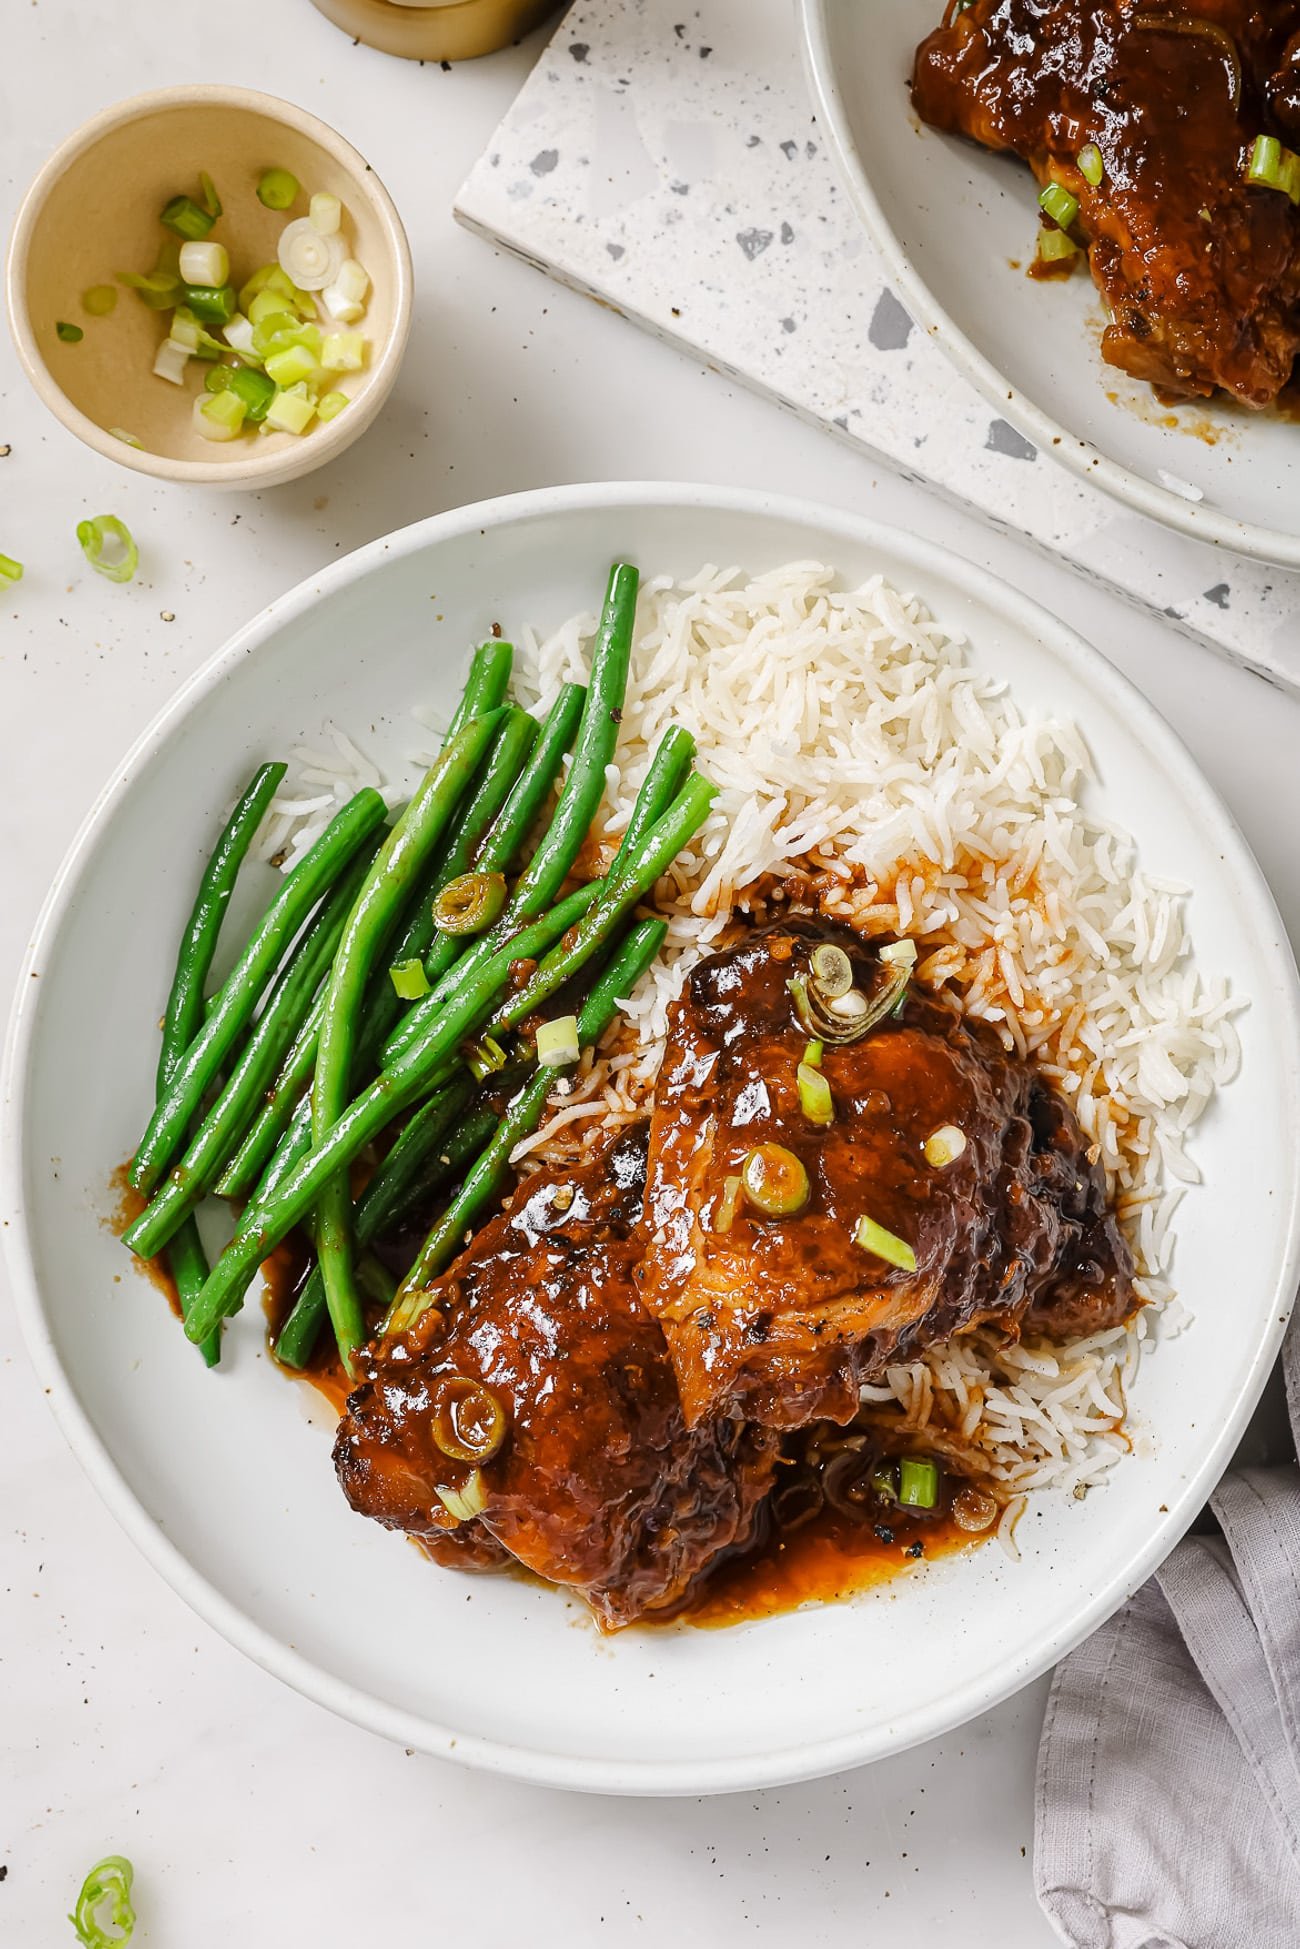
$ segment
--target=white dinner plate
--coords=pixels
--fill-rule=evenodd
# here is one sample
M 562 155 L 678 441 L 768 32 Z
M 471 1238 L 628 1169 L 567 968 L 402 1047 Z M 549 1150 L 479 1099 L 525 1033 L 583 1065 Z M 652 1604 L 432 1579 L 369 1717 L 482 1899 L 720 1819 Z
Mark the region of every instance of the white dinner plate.
M 132 1538 L 194 1608 L 265 1667 L 323 1704 L 406 1745 L 539 1782 L 606 1791 L 697 1792 L 751 1788 L 832 1771 L 891 1753 L 970 1718 L 1044 1670 L 1140 1585 L 1203 1504 L 1248 1417 L 1279 1343 L 1294 1288 L 1300 1058 L 1296 970 L 1274 905 L 1240 833 L 1171 731 L 1124 679 L 1070 631 L 1010 588 L 937 547 L 856 518 L 733 490 L 634 484 L 541 491 L 441 515 L 360 549 L 265 610 L 184 687 L 139 743 L 91 812 L 50 895 L 20 987 L 6 1078 L 5 1234 L 20 1313 L 39 1376 L 90 1476 Z M 733 561 L 755 572 L 794 558 L 828 560 L 850 581 L 880 570 L 972 639 L 976 663 L 1010 678 L 1021 705 L 1071 715 L 1084 730 L 1101 772 L 1094 805 L 1139 836 L 1145 866 L 1193 886 L 1189 920 L 1203 960 L 1247 995 L 1241 1072 L 1199 1125 L 1194 1148 L 1205 1175 L 1178 1212 L 1175 1269 L 1193 1323 L 1143 1363 L 1132 1397 L 1138 1448 L 1086 1502 L 1043 1497 L 1021 1521 L 1019 1564 L 994 1545 L 918 1568 L 860 1599 L 723 1630 L 640 1630 L 600 1640 L 580 1607 L 551 1590 L 508 1578 L 471 1578 L 429 1565 L 406 1541 L 351 1513 L 333 1480 L 328 1419 L 315 1394 L 274 1371 L 255 1303 L 232 1325 L 220 1371 L 209 1373 L 106 1226 L 108 1173 L 129 1154 L 150 1109 L 158 1023 L 180 928 L 215 827 L 253 766 L 337 721 L 383 762 L 411 749 L 410 707 L 450 708 L 469 648 L 490 626 L 551 625 L 598 602 L 610 561 L 623 555 L 649 574 Z
M 1037 446 L 1124 503 L 1199 539 L 1286 566 L 1300 566 L 1300 427 L 1278 414 L 1256 414 L 1221 401 L 1194 401 L 1172 409 L 1100 357 L 1103 302 L 1084 269 L 1065 280 L 1032 281 L 1027 274 L 1038 230 L 1037 185 L 1024 163 L 928 128 L 913 111 L 908 86 L 916 47 L 942 17 L 943 0 L 800 0 L 805 48 L 818 113 L 855 202 L 910 313 L 999 411 Z

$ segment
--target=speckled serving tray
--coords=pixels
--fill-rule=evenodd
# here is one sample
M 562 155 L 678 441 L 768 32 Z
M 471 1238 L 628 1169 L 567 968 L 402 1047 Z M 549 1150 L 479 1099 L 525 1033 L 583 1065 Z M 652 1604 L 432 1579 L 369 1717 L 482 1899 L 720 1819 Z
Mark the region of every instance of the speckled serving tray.
M 871 458 L 934 487 L 1158 612 L 1275 681 L 1300 691 L 1300 577 L 1193 541 L 1129 512 L 1052 463 L 1001 418 L 911 323 L 842 190 L 816 125 L 804 79 L 794 8 L 782 0 L 576 0 L 456 202 L 459 220 L 863 449 Z

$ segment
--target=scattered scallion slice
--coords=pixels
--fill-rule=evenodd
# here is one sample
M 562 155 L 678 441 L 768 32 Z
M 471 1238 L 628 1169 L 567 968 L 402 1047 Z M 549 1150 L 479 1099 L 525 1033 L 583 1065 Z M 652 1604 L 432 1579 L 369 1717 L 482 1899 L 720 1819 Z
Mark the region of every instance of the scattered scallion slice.
M 713 1220 L 712 1229 L 716 1234 L 726 1234 L 732 1228 L 739 1206 L 743 1191 L 742 1178 L 738 1175 L 729 1175 L 725 1178 L 723 1189 Z
M 358 261 L 350 258 L 343 262 L 332 282 L 322 290 L 322 300 L 331 317 L 341 323 L 355 323 L 364 315 L 370 284 L 369 275 Z
M 162 210 L 160 219 L 164 226 L 170 229 L 177 235 L 186 240 L 198 240 L 207 237 L 214 225 L 216 217 L 187 195 L 179 195 L 171 199 Z
M 136 449 L 143 450 L 143 443 L 138 437 L 119 427 L 112 427 L 108 429 L 111 436 L 116 438 L 125 444 Z
M 487 1504 L 486 1484 L 480 1470 L 475 1468 L 458 1489 L 437 1485 L 435 1491 L 446 1509 L 458 1523 L 470 1521 L 480 1515 Z
M 225 442 L 235 439 L 242 430 L 246 414 L 246 408 L 242 399 L 232 390 L 224 389 L 217 392 L 204 392 L 194 400 L 193 421 L 195 429 L 202 437 L 214 442 Z
M 12 584 L 21 580 L 24 572 L 23 564 L 15 559 L 0 553 L 0 580 Z
M 230 263 L 228 252 L 219 241 L 186 241 L 180 249 L 179 268 L 181 280 L 188 286 L 220 288 L 226 285 L 229 279 Z
M 814 948 L 811 957 L 812 976 L 820 993 L 828 1000 L 847 994 L 853 987 L 853 965 L 848 955 L 840 946 L 824 941 Z
M 820 1069 L 823 1060 L 824 1050 L 824 1042 L 818 1039 L 808 1041 L 805 1047 L 803 1058 L 803 1063 L 815 1069 Z
M 543 1067 L 563 1067 L 578 1062 L 581 1053 L 576 1016 L 571 1014 L 542 1023 L 538 1029 L 536 1039 L 537 1063 Z
M 766 1143 L 753 1148 L 744 1159 L 741 1174 L 741 1185 L 745 1196 L 752 1205 L 766 1216 L 785 1217 L 796 1215 L 807 1205 L 810 1195 L 810 1184 L 807 1171 L 801 1160 L 784 1145 Z
M 915 966 L 917 959 L 917 950 L 915 942 L 908 937 L 881 947 L 879 951 L 880 960 L 895 969 L 910 969 Z
M 183 385 L 191 352 L 183 343 L 169 336 L 160 345 L 152 368 L 154 375 L 178 386 Z
M 928 1458 L 902 1457 L 899 1464 L 899 1503 L 906 1507 L 932 1509 L 938 1500 L 939 1472 L 936 1462 Z
M 917 1260 L 913 1247 L 865 1214 L 859 1220 L 854 1233 L 854 1242 L 863 1250 L 908 1273 L 917 1272 Z
M 368 347 L 366 338 L 359 332 L 326 333 L 323 340 L 321 363 L 327 369 L 333 371 L 349 371 L 362 369 L 365 365 Z
M 835 1119 L 834 1101 L 830 1085 L 821 1070 L 804 1061 L 797 1066 L 796 1078 L 801 1109 L 809 1122 L 818 1127 L 827 1127 L 833 1124 Z
M 475 1080 L 482 1081 L 504 1068 L 507 1059 L 505 1050 L 492 1034 L 485 1034 L 480 1038 L 465 1045 L 464 1060 Z
M 110 284 L 101 284 L 90 287 L 82 293 L 81 302 L 83 310 L 92 317 L 106 317 L 115 309 L 118 294 L 116 288 Z
M 308 218 L 300 218 L 287 225 L 278 242 L 277 255 L 280 265 L 296 286 L 307 291 L 322 290 L 337 278 L 345 260 L 345 247 L 340 235 L 323 235 Z
M 297 179 L 286 169 L 274 168 L 264 172 L 259 180 L 256 192 L 258 199 L 266 208 L 276 211 L 283 211 L 289 208 L 298 197 L 300 186 Z
M 390 977 L 394 991 L 398 998 L 405 1001 L 418 1000 L 430 991 L 430 985 L 421 960 L 413 957 L 390 967 Z
M 923 1153 L 927 1162 L 934 1168 L 941 1169 L 961 1158 L 967 1147 L 967 1136 L 958 1126 L 947 1124 L 939 1127 L 928 1136 L 923 1146 Z
M 232 285 L 204 286 L 186 284 L 184 288 L 186 306 L 204 324 L 226 325 L 234 315 L 238 307 L 237 293 Z
M 223 205 L 212 178 L 206 171 L 201 171 L 199 175 L 200 190 L 204 209 L 215 221 L 223 214 Z
M 60 341 L 71 344 L 80 342 L 84 337 L 83 329 L 75 324 L 67 321 L 56 321 L 56 335 Z
M 114 274 L 119 283 L 135 291 L 138 296 L 150 309 L 159 310 L 168 309 L 177 303 L 181 287 L 178 274 L 161 268 L 151 273 L 118 272 Z
M 139 555 L 138 547 L 125 523 L 112 514 L 86 518 L 77 525 L 76 536 L 85 558 L 97 573 L 116 583 L 125 583 L 131 580 L 138 565 Z
M 1286 193 L 1294 204 L 1300 204 L 1300 157 L 1282 145 L 1278 138 L 1262 135 L 1257 137 L 1252 147 L 1246 170 L 1247 181 L 1258 186 L 1274 189 Z
M 136 1916 L 131 1898 L 133 1871 L 131 1861 L 119 1855 L 110 1855 L 97 1862 L 86 1875 L 76 1900 L 74 1911 L 68 1916 L 84 1949 L 107 1949 L 128 1943 L 134 1931 Z
M 467 1375 L 447 1375 L 437 1386 L 430 1430 L 435 1446 L 450 1459 L 482 1465 L 494 1458 L 504 1443 L 509 1426 L 506 1412 L 495 1394 L 482 1383 Z
M 1054 228 L 1048 228 L 1039 230 L 1036 251 L 1038 261 L 1045 263 L 1059 263 L 1079 256 L 1079 248 L 1067 232 Z
M 265 362 L 267 376 L 278 386 L 286 389 L 313 378 L 320 371 L 320 363 L 305 346 L 291 345 L 266 355 Z
M 1093 141 L 1083 145 L 1076 159 L 1080 173 L 1090 186 L 1097 187 L 1102 183 L 1104 176 L 1104 160 L 1098 146 Z
M 318 192 L 311 196 L 309 204 L 309 221 L 323 235 L 333 235 L 339 231 L 342 218 L 342 207 L 338 197 L 328 192 Z
M 1061 230 L 1068 230 L 1076 220 L 1079 212 L 1078 200 L 1062 185 L 1054 182 L 1048 184 L 1041 192 L 1038 199 L 1040 208 Z
M 287 391 L 277 390 L 265 414 L 265 424 L 273 429 L 299 435 L 305 432 L 315 414 L 315 404 L 305 391 L 295 388 Z
M 338 390 L 332 390 L 321 397 L 317 409 L 317 416 L 323 422 L 327 422 L 338 416 L 349 404 L 348 395 Z
M 438 928 L 445 933 L 457 936 L 480 934 L 497 919 L 505 904 L 507 888 L 504 876 L 498 872 L 470 872 L 457 877 L 441 889 L 433 903 L 433 918 Z

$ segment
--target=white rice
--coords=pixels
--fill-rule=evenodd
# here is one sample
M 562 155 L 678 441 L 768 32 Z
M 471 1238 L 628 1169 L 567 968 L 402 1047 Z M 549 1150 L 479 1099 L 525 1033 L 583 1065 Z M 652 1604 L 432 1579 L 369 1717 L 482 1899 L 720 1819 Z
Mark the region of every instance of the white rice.
M 1183 1186 L 1200 1181 L 1188 1140 L 1216 1087 L 1233 1076 L 1239 1055 L 1227 987 L 1191 966 L 1182 888 L 1138 868 L 1132 839 L 1079 805 L 1092 765 L 1079 731 L 1066 721 L 1021 712 L 1002 683 L 969 667 L 962 640 L 877 576 L 855 591 L 837 590 L 832 570 L 801 561 L 746 582 L 740 570 L 707 568 L 683 584 L 659 578 L 644 585 L 618 755 L 607 775 L 607 833 L 621 832 L 658 738 L 675 723 L 695 736 L 699 766 L 721 789 L 704 828 L 661 884 L 655 900 L 670 925 L 664 955 L 629 1000 L 627 1031 L 569 1080 L 552 1119 L 516 1156 L 589 1140 L 591 1129 L 636 1115 L 660 1065 L 670 1005 L 690 968 L 721 936 L 734 912 L 776 900 L 768 876 L 811 875 L 818 905 L 870 932 L 902 932 L 918 940 L 920 979 L 950 986 L 1017 1051 L 1033 1053 L 1095 1142 L 1134 1250 L 1144 1307 L 1131 1324 L 1069 1344 L 1003 1343 L 991 1328 L 961 1336 L 864 1391 L 882 1412 L 971 1446 L 1011 1498 L 1050 1485 L 1083 1495 L 1129 1447 L 1124 1404 L 1143 1346 L 1180 1322 L 1171 1276 L 1172 1215 Z M 278 799 L 266 849 L 292 863 L 357 783 L 380 784 L 379 774 L 341 732 L 329 731 L 341 757 L 307 752 L 292 793 Z M 546 708 L 563 680 L 585 681 L 595 616 L 576 616 L 545 640 L 522 636 L 514 686 L 521 702 Z M 1009 1543 L 1018 1507 L 1001 1523 Z

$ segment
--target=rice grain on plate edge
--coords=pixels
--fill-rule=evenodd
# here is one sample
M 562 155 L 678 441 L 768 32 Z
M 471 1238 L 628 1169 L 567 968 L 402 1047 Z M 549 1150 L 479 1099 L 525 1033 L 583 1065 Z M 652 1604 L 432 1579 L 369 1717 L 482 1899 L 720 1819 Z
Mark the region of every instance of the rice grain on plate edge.
M 908 934 L 918 942 L 920 980 L 948 986 L 1061 1087 L 1099 1151 L 1135 1254 L 1143 1308 L 1132 1323 L 1070 1344 L 1008 1343 L 984 1328 L 894 1368 L 863 1397 L 910 1427 L 977 1449 L 1011 1501 L 1002 1528 L 1007 1536 L 1026 1492 L 1051 1485 L 1082 1495 L 1130 1445 L 1124 1399 L 1143 1345 L 1178 1322 L 1170 1275 L 1171 1218 L 1183 1185 L 1199 1181 L 1185 1139 L 1239 1056 L 1227 987 L 1190 967 L 1180 886 L 1138 870 L 1131 838 L 1078 805 L 1091 763 L 1077 728 L 1054 718 L 1024 716 L 1000 681 L 967 666 L 963 641 L 877 576 L 855 591 L 838 591 L 832 569 L 795 562 L 747 582 L 740 571 L 706 568 L 686 582 L 645 582 L 618 756 L 608 775 L 605 831 L 622 831 L 654 745 L 672 723 L 696 737 L 699 766 L 722 788 L 703 829 L 657 890 L 670 931 L 662 958 L 631 999 L 627 1021 L 557 1094 L 555 1115 L 518 1153 L 557 1155 L 641 1111 L 662 1057 L 668 1010 L 692 964 L 724 937 L 736 910 L 770 913 L 796 878 L 800 897 L 870 933 Z M 304 751 L 299 786 L 276 805 L 265 844 L 292 862 L 342 794 L 378 777 L 350 741 L 331 729 L 340 758 Z M 522 634 L 514 684 L 520 703 L 547 706 L 562 680 L 583 681 L 595 617 L 576 616 L 544 640 Z

